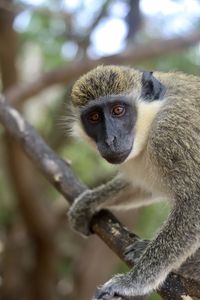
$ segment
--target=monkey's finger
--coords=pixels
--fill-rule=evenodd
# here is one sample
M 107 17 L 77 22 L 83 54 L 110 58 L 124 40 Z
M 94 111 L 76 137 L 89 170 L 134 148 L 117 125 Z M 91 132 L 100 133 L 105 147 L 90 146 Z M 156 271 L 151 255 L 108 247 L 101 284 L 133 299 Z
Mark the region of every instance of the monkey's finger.
M 150 241 L 148 240 L 138 240 L 136 241 L 130 245 L 126 247 L 126 249 L 124 253 L 125 254 L 127 254 L 132 251 L 136 250 L 140 251 L 144 251 L 145 249 L 148 245 Z
M 125 248 L 124 255 L 128 261 L 135 263 L 137 263 L 138 260 L 141 256 L 149 243 L 149 241 L 147 240 L 140 240 L 136 241 L 132 244 Z
M 125 300 L 125 298 L 119 297 L 120 296 L 115 293 L 105 292 L 100 289 L 98 290 L 97 290 L 94 300 L 113 300 L 111 299 L 116 300 L 123 300 L 123 299 Z

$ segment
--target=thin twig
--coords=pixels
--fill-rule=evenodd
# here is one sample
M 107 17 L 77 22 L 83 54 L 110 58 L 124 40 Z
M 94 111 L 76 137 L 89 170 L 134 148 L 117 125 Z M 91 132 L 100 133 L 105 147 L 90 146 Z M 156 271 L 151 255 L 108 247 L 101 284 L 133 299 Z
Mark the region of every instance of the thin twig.
M 119 54 L 100 58 L 96 60 L 92 60 L 88 58 L 85 58 L 81 61 L 74 62 L 65 66 L 43 74 L 35 80 L 29 83 L 18 85 L 12 88 L 6 92 L 7 99 L 10 103 L 14 103 L 23 102 L 30 97 L 32 97 L 49 87 L 58 84 L 68 84 L 70 83 L 84 73 L 88 71 L 92 68 L 98 65 L 103 64 L 131 64 L 138 63 L 144 60 L 156 57 L 190 47 L 196 44 L 200 41 L 200 32 L 194 32 L 189 34 L 191 35 L 165 40 L 153 40 L 145 44 L 131 47 Z

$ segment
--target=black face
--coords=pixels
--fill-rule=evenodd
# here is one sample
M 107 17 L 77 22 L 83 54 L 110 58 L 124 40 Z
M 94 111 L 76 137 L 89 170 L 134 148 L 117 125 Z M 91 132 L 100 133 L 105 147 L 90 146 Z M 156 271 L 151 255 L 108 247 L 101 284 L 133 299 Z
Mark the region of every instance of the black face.
M 81 109 L 81 120 L 84 128 L 89 137 L 91 137 L 96 143 L 98 149 L 101 155 L 109 162 L 113 164 L 119 164 L 123 162 L 128 156 L 132 149 L 134 138 L 134 133 L 133 131 L 136 119 L 136 111 L 135 107 L 129 98 L 124 96 L 114 96 L 112 97 L 104 97 L 100 99 L 92 101 L 85 107 Z

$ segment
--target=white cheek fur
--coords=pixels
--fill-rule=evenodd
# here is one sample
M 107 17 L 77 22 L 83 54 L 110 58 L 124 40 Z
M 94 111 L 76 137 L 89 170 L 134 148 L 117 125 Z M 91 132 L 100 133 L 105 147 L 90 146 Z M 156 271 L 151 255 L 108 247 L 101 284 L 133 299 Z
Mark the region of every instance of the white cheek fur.
M 135 126 L 133 147 L 129 155 L 126 160 L 126 161 L 135 157 L 139 155 L 144 148 L 146 144 L 150 128 L 153 121 L 156 115 L 161 108 L 165 101 L 164 100 L 160 100 L 151 102 L 147 102 L 139 100 L 138 100 L 136 104 L 137 106 L 137 120 Z

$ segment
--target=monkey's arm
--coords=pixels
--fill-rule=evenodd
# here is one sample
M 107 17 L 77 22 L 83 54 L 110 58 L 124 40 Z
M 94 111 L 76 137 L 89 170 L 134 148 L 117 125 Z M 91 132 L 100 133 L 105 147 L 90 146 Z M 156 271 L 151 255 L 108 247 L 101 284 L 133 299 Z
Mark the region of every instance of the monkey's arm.
M 129 183 L 121 176 L 116 176 L 113 180 L 92 190 L 88 190 L 79 196 L 75 201 L 71 207 L 69 211 L 69 220 L 73 228 L 81 233 L 86 236 L 91 234 L 90 227 L 90 222 L 92 217 L 96 211 L 102 208 L 123 209 L 141 206 L 147 203 L 149 204 L 156 201 L 150 193 L 145 191 L 138 187 L 134 187 L 133 185 Z
M 184 277 L 187 277 L 194 280 L 199 281 L 200 279 L 200 268 L 199 270 L 200 264 L 200 248 L 198 248 L 196 252 L 190 257 L 188 257 L 186 261 L 184 261 L 180 268 L 179 268 L 174 271 Z M 149 244 L 151 240 L 141 240 L 139 239 L 136 241 L 131 245 L 127 247 L 125 254 L 128 261 L 132 261 L 135 265 L 139 260 L 139 259 L 142 255 Z
M 107 183 L 96 188 L 92 190 L 87 190 L 77 198 L 75 200 L 72 206 L 70 207 L 68 215 L 70 223 L 74 229 L 87 236 L 87 235 L 91 234 L 90 227 L 90 222 L 93 215 L 100 206 L 106 202 L 109 202 L 110 198 L 111 198 L 124 189 L 129 186 L 129 183 L 120 176 L 116 176 L 116 177 Z
M 176 206 L 170 215 L 167 221 L 160 232 L 154 240 L 150 242 L 146 249 L 133 270 L 125 274 L 115 276 L 110 280 L 97 292 L 96 299 L 103 299 L 108 300 L 114 297 L 129 297 L 146 294 L 155 289 L 164 281 L 169 273 L 174 269 L 178 268 L 185 260 L 189 256 L 196 251 L 199 246 L 200 223 L 199 218 L 200 208 L 195 208 L 196 214 L 194 211 L 194 207 L 191 202 L 185 202 L 183 198 L 183 202 Z

